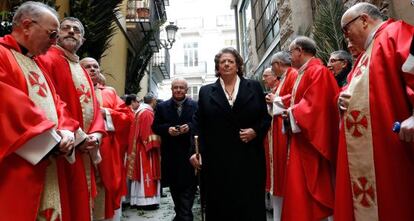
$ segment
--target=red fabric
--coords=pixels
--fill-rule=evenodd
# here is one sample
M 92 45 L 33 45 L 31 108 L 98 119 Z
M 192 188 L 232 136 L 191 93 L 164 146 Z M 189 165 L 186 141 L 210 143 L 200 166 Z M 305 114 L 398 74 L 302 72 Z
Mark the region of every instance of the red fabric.
M 131 132 L 135 132 L 135 136 L 130 136 L 137 138 L 131 142 L 136 142 L 137 152 L 135 163 L 133 166 L 133 175 L 132 180 L 135 181 L 144 182 L 144 192 L 146 197 L 154 197 L 157 193 L 157 182 L 161 179 L 160 156 L 160 139 L 152 139 L 156 135 L 152 130 L 151 126 L 153 122 L 154 116 L 154 112 L 150 109 L 145 108 L 135 115 L 138 118 L 136 122 L 136 126 L 135 130 L 131 130 Z M 131 146 L 127 154 L 130 155 L 132 148 Z M 142 180 L 140 175 L 142 171 L 143 175 Z
M 46 168 L 49 164 L 49 160 L 42 160 L 36 165 L 32 165 L 22 158 L 13 153 L 17 149 L 35 136 L 40 134 L 53 127 L 55 124 L 47 119 L 43 111 L 36 106 L 29 97 L 25 77 L 10 50 L 11 49 L 21 52 L 20 48 L 14 38 L 7 34 L 6 36 L 0 39 L 0 95 L 2 102 L 2 107 L 0 110 L 0 133 L 3 134 L 0 144 L 0 212 L 2 220 L 15 220 L 20 221 L 35 220 L 37 215 L 44 184 Z M 59 123 L 58 129 L 62 129 L 73 130 L 78 127 L 78 123 L 68 118 L 63 108 L 64 106 L 56 95 L 53 86 L 46 75 L 45 77 L 55 101 L 54 105 L 57 111 Z M 63 173 L 58 173 L 59 178 Z M 63 204 L 65 198 L 61 198 Z M 58 158 L 57 161 L 62 160 L 62 158 Z
M 401 68 L 409 53 L 410 44 L 414 33 L 414 27 L 400 21 L 389 20 L 376 32 L 369 68 L 369 99 L 371 114 L 371 122 L 376 179 L 379 221 L 398 220 L 414 220 L 414 205 L 411 201 L 414 197 L 414 166 L 413 143 L 404 142 L 399 139 L 398 134 L 392 132 L 391 127 L 396 120 L 401 122 L 411 116 L 413 111 L 414 97 L 412 91 L 414 87 L 414 75 L 402 72 Z M 342 125 L 339 145 L 336 184 L 335 221 L 350 221 L 354 220 L 352 196 L 344 129 Z M 352 80 L 353 70 L 350 74 Z
M 320 220 L 332 214 L 334 199 L 331 171 L 337 146 L 339 115 L 335 97 L 339 90 L 335 79 L 328 69 L 324 67 L 319 59 L 312 58 L 309 62 L 297 89 L 292 112 L 302 132 L 291 135 L 290 156 L 288 164 L 282 215 L 282 220 Z
M 272 138 L 273 140 L 273 166 L 274 164 L 273 172 L 273 176 L 274 190 L 273 195 L 278 196 L 282 196 L 283 194 L 287 161 L 287 135 L 282 133 L 283 118 L 281 116 L 277 116 L 272 118 L 273 132 Z M 279 97 L 283 97 L 287 95 L 290 95 L 297 75 L 297 71 L 293 68 L 288 68 L 282 87 L 279 93 Z M 270 170 L 269 165 L 270 158 L 268 152 L 270 150 L 266 150 L 266 162 L 267 168 L 266 191 L 270 191 Z M 266 137 L 265 147 L 268 149 L 268 143 L 267 141 L 268 137 Z M 289 105 L 285 106 L 289 108 Z
M 122 155 L 121 144 L 121 139 L 125 139 L 129 131 L 130 122 L 129 113 L 129 109 L 121 107 L 124 103 L 118 96 L 113 88 L 100 86 L 96 89 L 101 91 L 102 98 L 102 102 L 101 106 L 109 110 L 115 128 L 114 132 L 107 131 L 108 135 L 102 139 L 102 143 L 100 149 L 102 161 L 98 166 L 103 183 L 105 187 L 105 219 L 109 219 L 112 218 L 116 209 L 120 208 L 121 198 L 123 195 L 126 184 L 124 160 L 125 152 Z
M 67 187 L 68 189 L 66 193 L 60 193 L 66 195 L 70 201 L 70 211 L 62 210 L 63 214 L 67 215 L 70 220 L 90 220 L 91 216 L 90 211 L 90 194 L 92 197 L 96 196 L 96 186 L 92 162 L 90 166 L 91 182 L 91 192 L 89 192 L 86 178 L 85 167 L 82 158 L 82 153 L 76 150 L 76 161 L 73 165 L 66 162 L 58 163 L 58 170 L 66 171 L 65 172 L 67 176 L 65 180 L 68 182 Z M 67 108 L 72 117 L 80 123 L 80 127 L 83 128 L 83 119 L 82 110 L 79 97 L 74 95 L 78 94 L 72 79 L 72 76 L 69 65 L 62 50 L 56 47 L 51 47 L 46 54 L 38 58 L 39 63 L 47 70 L 47 73 L 54 83 L 56 90 L 61 99 L 67 103 Z M 90 126 L 89 130 L 84 132 L 88 134 L 97 132 L 105 134 L 104 120 L 100 112 L 100 108 L 94 91 L 92 90 L 91 92 L 94 105 L 94 118 Z M 92 89 L 93 89 L 93 85 L 87 72 L 84 69 L 84 73 L 88 82 Z

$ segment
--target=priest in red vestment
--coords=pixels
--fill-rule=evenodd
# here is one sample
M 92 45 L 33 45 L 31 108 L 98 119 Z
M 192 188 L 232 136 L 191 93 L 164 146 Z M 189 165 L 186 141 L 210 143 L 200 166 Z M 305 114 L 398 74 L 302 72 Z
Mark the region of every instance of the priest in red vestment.
M 269 170 L 268 177 L 270 185 L 270 193 L 272 194 L 273 216 L 275 221 L 280 220 L 281 216 L 282 201 L 283 197 L 287 161 L 288 139 L 290 139 L 288 132 L 283 126 L 283 118 L 282 114 L 289 106 L 289 101 L 294 83 L 297 75 L 297 71 L 291 67 L 291 62 L 290 55 L 286 52 L 281 51 L 273 55 L 271 60 L 272 68 L 272 72 L 281 80 L 273 93 L 269 93 L 266 97 L 266 101 L 268 105 L 269 114 L 272 116 L 272 123 L 268 135 L 271 131 L 273 149 L 269 153 Z M 284 101 L 286 101 L 288 105 L 284 107 Z
M 276 136 L 275 138 L 273 135 L 273 117 L 271 126 L 272 125 L 269 129 L 266 135 L 264 143 L 265 152 L 266 168 L 266 184 L 265 188 L 267 193 L 269 193 L 273 196 L 274 188 L 274 180 L 273 173 L 274 169 L 273 164 L 273 148 Z M 266 68 L 262 74 L 262 78 L 266 91 L 269 90 L 267 93 L 270 94 L 274 94 L 276 91 L 279 81 L 276 75 L 272 73 L 272 68 Z M 268 110 L 269 108 L 271 106 L 268 106 Z M 272 116 L 270 113 L 269 114 Z
M 414 33 L 414 27 L 402 21 L 387 20 L 383 22 L 383 16 L 376 6 L 368 3 L 359 3 L 347 10 L 342 17 L 341 23 L 344 34 L 354 46 L 365 50 L 358 58 L 353 69 L 350 74 L 350 81 L 346 88 L 340 94 L 338 103 L 342 113 L 336 182 L 335 220 L 341 221 L 364 220 L 414 220 L 414 205 L 411 201 L 414 197 L 414 142 L 414 118 L 413 114 L 414 96 L 414 75 L 403 71 L 402 66 L 409 53 L 411 40 Z M 394 122 L 401 122 L 401 128 L 399 133 L 392 131 Z
M 129 196 L 131 205 L 145 206 L 154 205 L 158 205 L 160 202 L 160 180 L 161 176 L 160 153 L 160 137 L 153 132 L 151 127 L 154 119 L 154 114 L 153 109 L 156 104 L 156 97 L 150 93 L 144 97 L 144 103 L 141 104 L 139 109 L 135 116 L 135 119 L 131 126 L 130 137 L 130 145 L 128 149 L 127 168 L 127 178 L 131 181 L 130 194 Z
M 99 170 L 97 176 L 99 179 L 97 182 L 98 194 L 95 199 L 94 216 L 94 220 L 111 219 L 114 215 L 115 210 L 120 209 L 121 198 L 126 188 L 126 179 L 124 176 L 125 167 L 123 163 L 125 154 L 121 149 L 121 145 L 122 139 L 128 139 L 129 128 L 131 120 L 129 117 L 129 108 L 125 106 L 123 101 L 118 96 L 114 88 L 105 86 L 103 76 L 100 72 L 100 65 L 95 59 L 88 57 L 80 61 L 81 66 L 86 69 L 94 85 L 95 92 L 101 108 L 101 112 L 105 120 L 105 125 L 107 136 L 103 138 L 100 148 L 100 152 L 102 157 L 102 161 L 98 166 Z M 118 211 L 117 216 L 120 216 L 120 211 Z
M 21 221 L 32 220 L 62 220 L 62 208 L 65 201 L 60 194 L 61 188 L 65 184 L 60 182 L 61 171 L 56 167 L 57 161 L 67 161 L 63 156 L 69 154 L 74 145 L 74 132 L 80 124 L 68 117 L 64 109 L 64 104 L 59 99 L 51 82 L 45 74 L 45 70 L 34 62 L 34 56 L 45 53 L 50 46 L 55 43 L 59 24 L 56 11 L 41 3 L 35 2 L 28 2 L 21 5 L 17 10 L 13 19 L 13 29 L 11 34 L 0 38 L 0 93 L 2 104 L 0 111 L 0 132 L 2 136 L 0 144 L 0 219 Z
M 66 167 L 70 198 L 70 220 L 90 220 L 92 216 L 93 198 L 96 194 L 96 190 L 94 172 L 94 165 L 98 164 L 101 160 L 99 149 L 102 137 L 105 133 L 104 121 L 100 111 L 100 106 L 96 98 L 92 83 L 88 74 L 79 64 L 79 57 L 75 54 L 84 40 L 84 29 L 81 23 L 78 19 L 69 17 L 62 20 L 57 45 L 51 47 L 45 55 L 39 57 L 39 62 L 47 69 L 54 84 L 58 94 L 63 101 L 67 103 L 67 107 L 72 117 L 80 122 L 80 130 L 77 131 L 75 144 L 80 140 L 84 140 L 76 149 L 76 158 L 78 159 L 74 165 L 65 164 L 61 166 Z
M 288 151 L 288 162 L 282 212 L 282 220 L 291 220 L 312 221 L 321 220 L 333 214 L 334 198 L 332 174 L 337 145 L 337 140 L 339 129 L 339 114 L 335 98 L 339 90 L 336 80 L 329 70 L 324 66 L 320 60 L 314 57 L 316 53 L 316 43 L 309 37 L 299 36 L 289 45 L 293 67 L 298 68 L 298 74 L 293 87 L 289 106 L 287 113 L 290 121 L 291 139 Z

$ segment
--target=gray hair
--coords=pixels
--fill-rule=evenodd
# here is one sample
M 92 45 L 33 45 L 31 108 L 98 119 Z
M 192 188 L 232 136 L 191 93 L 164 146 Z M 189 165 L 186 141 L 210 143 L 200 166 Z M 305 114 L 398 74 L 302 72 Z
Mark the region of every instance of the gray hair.
M 379 20 L 384 20 L 384 16 L 380 11 L 377 6 L 374 5 L 366 2 L 360 2 L 362 3 L 358 3 L 351 7 L 350 10 L 353 10 L 355 14 L 359 14 L 365 13 L 368 15 L 372 18 L 376 20 L 381 19 Z
M 46 10 L 47 11 L 51 12 L 58 20 L 59 16 L 55 9 L 41 2 L 28 1 L 24 3 L 16 10 L 16 11 L 12 21 L 13 23 L 13 28 L 19 26 L 22 20 L 27 18 L 36 19 L 40 18 Z
M 148 104 L 151 103 L 155 98 L 156 100 L 156 96 L 151 92 L 150 92 L 146 94 L 143 99 L 144 103 Z
M 283 63 L 285 65 L 291 66 L 291 57 L 289 53 L 284 51 L 280 51 L 276 53 L 271 57 L 271 63 L 273 63 L 277 61 Z
M 295 45 L 300 47 L 303 51 L 310 54 L 314 56 L 316 53 L 316 44 L 314 40 L 308 37 L 304 36 L 298 36 L 292 41 L 291 45 Z
M 65 17 L 65 19 L 64 17 L 60 23 L 61 24 L 65 21 L 67 20 L 70 21 L 78 23 L 80 27 L 81 35 L 84 36 L 85 32 L 85 31 L 84 27 L 82 23 L 78 18 L 72 17 Z
M 171 84 L 171 87 L 173 87 L 174 83 L 178 82 L 179 81 L 183 81 L 185 84 L 186 88 L 188 88 L 188 84 L 187 80 L 181 77 L 177 77 L 175 78 L 174 78 Z
M 352 55 L 346 51 L 344 50 L 337 50 L 339 51 L 335 51 L 330 54 L 330 56 L 335 56 L 339 59 L 342 59 L 348 63 L 348 65 L 352 65 Z

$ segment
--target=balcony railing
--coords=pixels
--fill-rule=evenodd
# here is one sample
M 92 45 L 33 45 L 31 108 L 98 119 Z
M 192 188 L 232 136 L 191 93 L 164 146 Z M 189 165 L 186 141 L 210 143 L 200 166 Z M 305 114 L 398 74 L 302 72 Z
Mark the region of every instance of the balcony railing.
M 141 0 L 128 0 L 127 5 L 127 10 L 126 21 L 129 22 L 136 22 L 155 21 L 159 20 L 164 21 L 166 20 L 165 2 L 162 0 L 149 0 L 145 1 Z
M 161 73 L 163 77 L 163 79 L 169 79 L 170 77 L 170 55 L 168 50 L 167 49 L 163 49 L 153 55 L 152 63 L 153 69 L 153 70 L 157 70 L 158 69 Z
M 175 63 L 174 66 L 174 73 L 178 75 L 181 74 L 195 74 L 199 73 L 199 74 L 208 72 L 207 71 L 207 63 L 204 61 L 200 61 L 202 62 L 198 62 L 196 66 L 191 66 L 187 64 L 183 63 Z

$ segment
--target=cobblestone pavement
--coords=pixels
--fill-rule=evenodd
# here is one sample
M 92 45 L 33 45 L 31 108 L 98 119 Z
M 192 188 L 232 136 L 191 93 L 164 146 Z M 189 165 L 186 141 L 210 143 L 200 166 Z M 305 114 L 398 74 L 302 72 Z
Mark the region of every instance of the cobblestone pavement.
M 163 188 L 163 192 L 168 196 L 163 198 L 162 196 L 159 208 L 154 210 L 145 210 L 133 208 L 129 208 L 123 211 L 121 221 L 172 221 L 175 213 L 174 210 L 174 205 L 168 188 Z M 199 195 L 197 193 L 193 207 L 194 221 L 201 221 L 201 216 Z M 273 221 L 271 212 L 268 212 L 268 216 L 267 221 Z
M 163 188 L 163 192 L 168 196 L 166 197 L 162 197 L 160 201 L 160 205 L 158 209 L 152 210 L 146 210 L 131 208 L 124 210 L 122 216 L 121 221 L 171 221 L 173 218 L 175 213 L 174 210 L 174 206 L 169 189 L 167 188 Z M 201 221 L 200 210 L 199 196 L 197 193 L 193 207 L 194 221 Z

